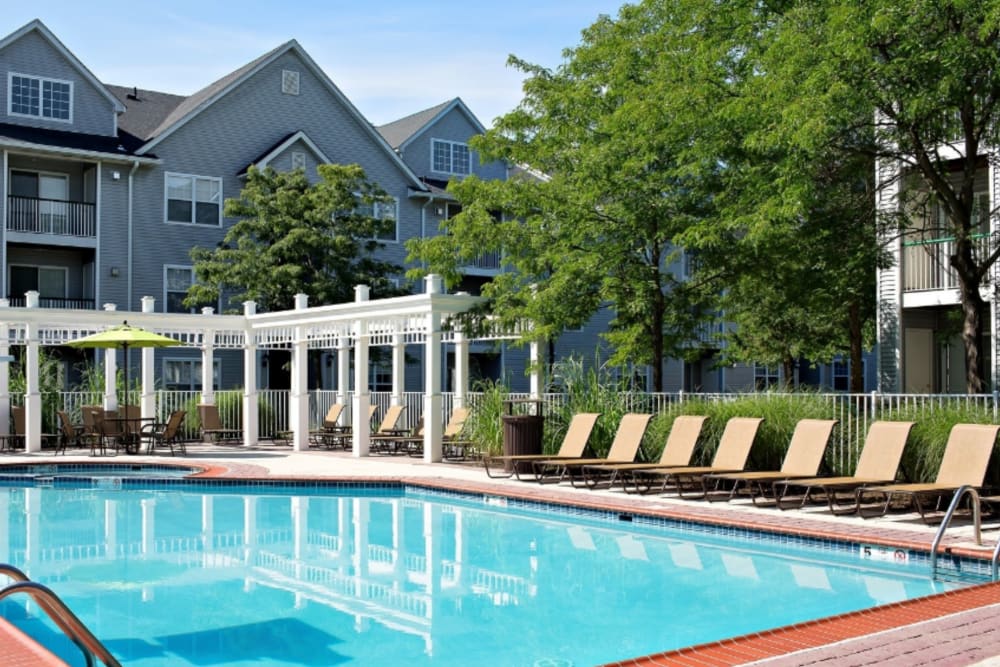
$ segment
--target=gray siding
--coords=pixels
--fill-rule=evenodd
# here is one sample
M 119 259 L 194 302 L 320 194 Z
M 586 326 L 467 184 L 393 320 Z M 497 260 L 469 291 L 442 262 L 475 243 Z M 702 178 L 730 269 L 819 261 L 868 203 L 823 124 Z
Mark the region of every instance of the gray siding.
M 162 166 L 140 170 L 136 179 L 135 220 L 136 248 L 146 251 L 143 260 L 136 263 L 132 306 L 136 308 L 142 295 L 151 295 L 162 301 L 163 264 L 191 265 L 189 250 L 194 246 L 212 247 L 220 240 L 233 220 L 226 220 L 222 228 L 197 225 L 166 224 L 164 220 L 165 172 L 171 172 L 223 178 L 223 198 L 237 198 L 244 182 L 237 176 L 251 161 L 292 132 L 302 130 L 334 163 L 359 163 L 371 179 L 400 201 L 400 238 L 420 234 L 420 207 L 406 198 L 407 187 L 413 185 L 388 152 L 384 150 L 294 53 L 286 53 L 162 141 L 152 150 L 164 161 Z M 296 96 L 281 94 L 280 83 L 283 68 L 300 71 L 300 94 Z M 402 243 L 390 243 L 381 251 L 381 258 L 402 264 L 406 253 Z M 148 251 L 155 248 L 155 257 Z
M 419 136 L 406 146 L 402 154 L 404 161 L 418 174 L 447 181 L 452 175 L 433 171 L 431 157 L 431 140 L 436 139 L 466 143 L 479 132 L 462 111 L 455 108 L 430 127 L 425 129 Z M 470 157 L 472 173 L 485 180 L 506 179 L 506 167 L 502 162 L 496 161 L 485 164 L 480 163 L 478 153 L 472 150 Z
M 5 122 L 36 127 L 110 136 L 115 135 L 115 115 L 113 103 L 87 80 L 73 64 L 65 58 L 36 32 L 32 31 L 10 45 L 0 55 L 0 113 Z M 36 118 L 8 115 L 9 72 L 69 81 L 73 82 L 72 123 Z

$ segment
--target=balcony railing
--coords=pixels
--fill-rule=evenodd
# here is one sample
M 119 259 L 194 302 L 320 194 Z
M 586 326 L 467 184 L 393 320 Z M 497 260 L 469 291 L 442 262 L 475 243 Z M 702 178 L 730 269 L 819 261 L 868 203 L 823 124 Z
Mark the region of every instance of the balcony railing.
M 955 252 L 955 238 L 940 238 L 927 240 L 904 242 L 902 255 L 903 291 L 919 291 L 954 289 L 958 287 L 958 279 L 955 271 L 950 265 L 949 257 Z M 984 258 L 995 243 L 988 234 L 977 234 L 972 237 L 974 246 L 973 250 L 974 256 L 978 261 Z
M 486 270 L 499 271 L 501 266 L 501 253 L 498 251 L 491 251 L 483 254 L 473 260 L 465 262 L 465 268 L 470 269 Z
M 96 220 L 95 205 L 90 203 L 57 200 L 9 195 L 7 213 L 7 231 L 91 238 L 96 237 Z
M 96 308 L 94 299 L 43 297 L 39 297 L 39 307 L 44 308 L 77 309 L 92 310 Z M 9 304 L 12 307 L 22 307 L 26 306 L 26 298 L 23 296 L 8 296 Z

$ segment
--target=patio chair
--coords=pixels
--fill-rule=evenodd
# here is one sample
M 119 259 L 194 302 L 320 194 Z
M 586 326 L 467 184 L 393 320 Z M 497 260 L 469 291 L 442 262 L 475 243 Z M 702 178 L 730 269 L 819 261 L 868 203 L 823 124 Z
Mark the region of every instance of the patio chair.
M 343 439 L 343 433 L 346 427 L 339 424 L 340 417 L 344 409 L 343 404 L 335 403 L 330 406 L 324 418 L 321 427 L 310 431 L 309 438 L 311 444 L 319 446 L 330 447 L 336 444 L 341 444 Z
M 412 430 L 400 427 L 399 423 L 405 410 L 405 406 L 393 405 L 387 409 L 377 430 L 369 437 L 369 446 L 371 451 L 378 453 L 399 453 L 398 446 L 400 437 L 413 432 L 419 427 L 419 422 Z
M 835 514 L 846 514 L 855 512 L 856 490 L 867 485 L 877 485 L 890 483 L 895 480 L 904 448 L 914 422 L 876 421 L 870 426 L 853 476 L 815 477 L 777 481 L 772 484 L 772 492 L 776 505 L 781 509 L 804 506 L 816 491 L 825 495 L 830 511 Z M 849 507 L 845 507 L 839 503 L 839 494 L 848 493 Z M 791 489 L 800 490 L 801 496 L 788 496 Z
M 569 460 L 582 458 L 586 450 L 588 441 L 599 415 L 598 413 L 577 413 L 572 417 L 559 449 L 555 455 L 547 454 L 527 454 L 492 456 L 484 455 L 482 460 L 488 476 L 492 478 L 508 478 L 515 475 L 520 479 L 520 473 L 523 468 L 530 468 L 531 462 L 547 460 Z M 503 473 L 496 474 L 501 464 L 503 468 Z M 491 472 L 491 465 L 495 466 Z
M 684 492 L 692 487 L 697 488 L 696 497 L 703 497 L 701 480 L 704 475 L 728 472 L 738 472 L 743 470 L 763 418 L 734 417 L 729 419 L 722 434 L 711 464 L 707 466 L 688 466 L 634 470 L 629 473 L 635 492 L 646 492 L 650 490 L 653 481 L 659 479 L 661 483 L 658 492 L 665 492 L 670 485 L 676 490 L 679 496 L 684 497 Z M 622 486 L 628 491 L 627 479 Z
M 636 470 L 683 466 L 689 466 L 707 417 L 705 416 L 680 415 L 674 419 L 659 460 L 655 462 L 587 465 L 583 467 L 582 472 L 592 489 L 597 487 L 602 478 L 606 478 L 606 485 L 611 488 L 623 473 L 627 474 Z
M 180 451 L 182 455 L 186 455 L 186 446 L 180 430 L 187 412 L 183 410 L 175 410 L 169 417 L 166 423 L 156 423 L 143 425 L 142 435 L 147 441 L 147 454 L 154 454 L 157 446 L 166 446 L 170 448 L 171 456 L 175 455 L 175 444 Z
M 573 486 L 577 486 L 578 473 L 585 466 L 606 463 L 629 463 L 635 461 L 639 453 L 642 440 L 652 414 L 628 413 L 622 417 L 607 456 L 603 458 L 591 458 L 565 459 L 553 458 L 531 462 L 537 481 L 541 482 L 554 477 L 557 484 L 567 478 Z
M 723 499 L 730 500 L 742 490 L 746 491 L 755 505 L 759 499 L 770 494 L 776 481 L 805 477 L 813 477 L 817 475 L 832 432 L 838 420 L 801 419 L 796 425 L 780 470 L 709 474 L 702 477 L 703 491 L 706 499 L 710 501 Z M 729 490 L 720 490 L 725 485 L 729 486 Z
M 471 411 L 464 408 L 454 408 L 448 422 L 445 426 L 442 434 L 443 458 L 451 461 L 464 460 L 467 446 L 471 445 L 470 441 L 460 439 L 461 433 Z M 424 429 L 422 424 L 412 436 L 403 437 L 407 452 L 410 456 L 418 457 L 423 455 Z
M 24 406 L 12 406 L 10 410 L 10 415 L 12 426 L 10 433 L 6 439 L 7 448 L 12 451 L 17 448 L 21 449 L 25 449 L 26 419 Z
M 227 428 L 222 425 L 217 405 L 211 404 L 198 404 L 198 409 L 201 422 L 201 433 L 203 439 L 207 438 L 212 442 L 216 444 L 226 441 L 239 441 L 242 437 L 242 429 Z
M 84 445 L 84 437 L 85 431 L 82 424 L 74 424 L 66 412 L 61 410 L 56 412 L 60 425 L 59 437 L 57 445 L 56 454 L 65 453 L 67 447 L 71 445 L 78 447 Z
M 924 521 L 928 523 L 926 502 L 931 501 L 933 506 L 939 505 L 942 498 L 950 498 L 962 485 L 978 489 L 982 487 L 1000 426 L 993 424 L 956 424 L 951 429 L 936 479 L 930 483 L 893 484 L 877 486 L 867 486 L 856 490 L 856 509 L 861 516 L 881 516 L 887 513 L 894 499 L 904 498 L 907 506 L 913 505 Z M 863 500 L 872 498 L 880 499 L 874 511 L 863 509 Z

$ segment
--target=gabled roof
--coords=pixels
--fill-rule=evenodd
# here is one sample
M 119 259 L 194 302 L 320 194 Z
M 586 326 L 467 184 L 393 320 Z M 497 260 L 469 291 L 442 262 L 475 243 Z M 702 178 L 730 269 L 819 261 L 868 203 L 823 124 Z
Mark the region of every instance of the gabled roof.
M 466 116 L 476 129 L 478 133 L 485 133 L 486 129 L 460 98 L 456 98 L 381 126 L 377 128 L 379 132 L 396 151 L 403 151 L 405 147 L 455 108 Z
M 119 116 L 118 123 L 119 128 L 131 134 L 145 142 L 152 138 L 156 129 L 160 126 L 165 118 L 185 100 L 184 96 L 122 86 L 108 85 L 106 87 L 120 100 L 124 103 L 126 109 L 125 113 Z
M 294 133 L 288 134 L 253 160 L 237 175 L 242 176 L 246 174 L 251 166 L 256 166 L 259 168 L 267 167 L 268 163 L 297 142 L 302 142 L 310 149 L 321 163 L 330 163 L 331 161 L 308 136 L 305 132 L 300 130 Z
M 139 151 L 140 155 L 147 152 L 199 114 L 261 70 L 285 54 L 291 52 L 295 53 L 312 73 L 344 107 L 364 131 L 386 152 L 401 171 L 419 188 L 424 188 L 418 177 L 402 160 L 372 125 L 348 99 L 298 43 L 293 39 L 239 68 L 185 99 L 168 114 L 154 131 L 148 142 Z
M 31 32 L 36 32 L 67 60 L 74 68 L 78 70 L 82 77 L 92 84 L 113 106 L 117 113 L 123 112 L 125 108 L 119 99 L 114 96 L 74 54 L 66 48 L 40 20 L 36 19 L 0 40 L 0 51 L 1 51 Z

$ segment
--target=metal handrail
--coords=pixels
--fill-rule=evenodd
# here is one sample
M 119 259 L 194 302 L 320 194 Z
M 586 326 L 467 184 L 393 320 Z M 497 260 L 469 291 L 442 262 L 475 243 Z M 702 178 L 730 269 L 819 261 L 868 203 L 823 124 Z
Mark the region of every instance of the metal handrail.
M 965 494 L 969 494 L 972 498 L 974 532 L 977 545 L 982 546 L 981 527 L 981 511 L 978 491 L 970 485 L 963 485 L 956 491 L 932 543 L 930 557 L 932 578 L 936 575 L 938 548 L 956 510 Z
M 14 594 L 23 592 L 29 595 L 71 641 L 82 651 L 87 667 L 93 667 L 95 657 L 108 667 L 121 667 L 120 663 L 113 657 L 107 649 L 87 628 L 54 591 L 40 583 L 31 581 L 25 573 L 13 565 L 0 564 L 0 573 L 16 581 L 0 590 L 0 600 Z

